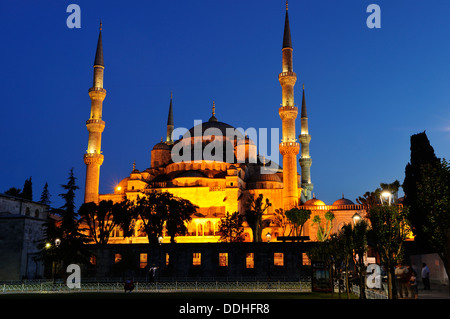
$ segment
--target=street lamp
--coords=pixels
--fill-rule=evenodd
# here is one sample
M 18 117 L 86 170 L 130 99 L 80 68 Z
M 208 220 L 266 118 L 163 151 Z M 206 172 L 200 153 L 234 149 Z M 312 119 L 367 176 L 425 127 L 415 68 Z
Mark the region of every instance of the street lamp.
M 355 226 L 361 219 L 361 216 L 357 213 L 355 213 L 352 217 L 352 219 Z
M 55 260 L 57 256 L 56 255 L 56 251 L 53 251 L 52 254 L 52 269 L 53 285 L 55 285 L 56 268 L 57 264 L 56 265 L 56 260 Z M 57 250 L 60 245 L 61 243 L 61 239 L 57 238 L 54 241 L 55 247 Z M 47 248 L 50 248 L 52 244 L 48 243 L 46 245 Z
M 380 199 L 382 203 L 384 198 L 385 203 L 387 200 L 388 205 L 390 205 L 392 201 L 392 193 L 386 190 L 385 190 L 381 193 L 380 198 Z
M 269 231 L 266 235 L 267 242 L 270 243 L 271 237 L 271 235 Z

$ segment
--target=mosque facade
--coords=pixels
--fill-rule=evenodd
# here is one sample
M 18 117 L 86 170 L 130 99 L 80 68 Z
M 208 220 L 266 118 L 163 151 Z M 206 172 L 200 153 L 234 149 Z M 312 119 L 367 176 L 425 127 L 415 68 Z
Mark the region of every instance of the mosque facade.
M 253 196 L 257 198 L 260 194 L 272 204 L 264 213 L 262 237 L 264 241 L 269 232 L 272 240 L 287 234 L 276 221 L 275 212 L 280 209 L 286 211 L 295 207 L 312 210 L 311 220 L 305 224 L 302 235 L 309 236 L 312 241 L 317 240 L 316 227 L 311 221 L 313 216 L 318 215 L 324 220 L 325 212 L 332 211 L 335 217 L 331 225 L 335 232 L 345 223 L 351 222 L 354 215 L 364 215 L 363 207 L 345 198 L 339 199 L 329 206 L 314 196 L 310 169 L 312 161 L 309 150 L 311 135 L 309 134 L 305 92 L 303 87 L 300 115 L 300 134 L 297 136 L 296 121 L 299 111 L 294 101 L 294 88 L 298 77 L 293 68 L 293 50 L 287 4 L 282 49 L 282 69 L 278 76 L 281 87 L 282 103 L 278 110 L 282 132 L 279 150 L 282 157 L 282 166 L 259 155 L 256 145 L 249 136 L 243 134 L 232 125 L 222 122 L 216 114 L 214 101 L 212 107 L 212 113 L 208 121 L 197 124 L 177 140 L 173 140 L 174 122 L 174 109 L 172 93 L 170 97 L 167 124 L 166 138 L 155 144 L 151 151 L 150 167 L 139 171 L 134 164 L 130 175 L 122 179 L 112 194 L 99 194 L 100 170 L 104 157 L 101 151 L 101 141 L 105 123 L 102 119 L 103 102 L 107 93 L 103 86 L 104 66 L 101 26 L 98 40 L 94 66 L 93 86 L 88 90 L 91 101 L 91 112 L 86 124 L 89 133 L 88 146 L 84 159 L 86 166 L 85 202 L 98 202 L 104 200 L 119 202 L 126 199 L 133 201 L 151 191 L 169 192 L 176 196 L 189 200 L 199 207 L 188 226 L 188 233 L 184 236 L 177 236 L 176 241 L 182 243 L 196 243 L 217 242 L 219 238 L 218 230 L 221 219 L 228 213 L 238 212 L 245 215 L 247 200 Z M 126 243 L 147 243 L 147 237 L 139 231 L 133 237 L 124 239 L 119 228 L 114 233 L 109 242 L 113 244 Z M 245 241 L 254 241 L 251 229 L 245 224 Z M 297 163 L 301 164 L 301 172 L 297 172 Z

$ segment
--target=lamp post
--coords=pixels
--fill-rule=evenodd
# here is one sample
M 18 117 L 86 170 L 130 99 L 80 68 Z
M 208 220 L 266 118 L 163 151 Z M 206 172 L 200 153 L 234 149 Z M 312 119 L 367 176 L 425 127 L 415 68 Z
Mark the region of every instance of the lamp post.
M 392 193 L 386 190 L 385 190 L 381 193 L 380 198 L 380 199 L 383 204 L 383 198 L 384 200 L 384 201 L 388 203 L 388 205 L 391 205 L 392 201 Z
M 355 226 L 361 219 L 361 216 L 356 212 L 352 217 L 352 220 Z
M 52 272 L 53 286 L 55 283 L 56 265 L 55 258 L 56 260 L 56 248 L 57 250 L 61 243 L 61 239 L 57 238 L 54 241 L 55 249 L 53 249 L 52 248 L 52 244 L 47 242 L 45 246 L 48 249 L 52 249 L 52 252 L 51 254 L 52 258 Z
M 269 281 L 268 285 L 269 289 L 271 287 L 270 284 L 271 277 L 270 266 L 270 254 L 268 246 L 267 249 L 267 259 L 268 277 L 268 281 Z M 271 238 L 271 234 L 269 231 L 266 235 L 267 243 L 270 243 Z
M 159 250 L 158 267 L 158 282 L 160 278 L 160 273 L 161 257 L 161 248 L 162 250 L 161 246 L 163 242 L 163 237 L 161 236 L 158 237 Z

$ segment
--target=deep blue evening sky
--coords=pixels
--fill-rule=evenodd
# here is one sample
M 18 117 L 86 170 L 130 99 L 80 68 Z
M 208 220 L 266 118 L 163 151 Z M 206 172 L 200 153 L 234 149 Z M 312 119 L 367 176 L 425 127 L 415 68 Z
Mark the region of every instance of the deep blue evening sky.
M 150 151 L 165 133 L 170 94 L 173 89 L 174 118 L 176 127 L 192 128 L 195 119 L 208 120 L 215 99 L 217 118 L 236 127 L 281 128 L 278 108 L 281 102 L 281 88 L 277 76 L 281 69 L 281 50 L 285 11 L 285 0 L 105 1 L 19 1 L 1 0 L 0 5 L 0 150 L 0 193 L 13 186 L 22 188 L 26 178 L 32 177 L 35 201 L 39 199 L 44 184 L 48 181 L 54 207 L 61 206 L 61 184 L 66 183 L 69 171 L 73 166 L 80 189 L 77 193 L 78 206 L 83 201 L 85 166 L 83 161 L 88 135 L 85 124 L 91 111 L 88 90 L 92 85 L 93 64 L 98 34 L 99 20 L 103 21 L 103 42 L 107 96 L 103 104 L 103 118 L 106 124 L 101 145 L 105 160 L 101 170 L 101 193 L 112 192 L 114 185 L 131 172 L 133 160 L 140 171 L 150 166 Z M 352 200 L 369 190 L 374 190 L 381 182 L 404 181 L 404 169 L 410 158 L 410 136 L 425 130 L 438 157 L 449 158 L 450 128 L 450 23 L 450 1 L 446 0 L 369 0 L 290 0 L 289 13 L 294 53 L 294 69 L 298 77 L 295 94 L 296 104 L 301 106 L 301 86 L 305 82 L 311 139 L 310 150 L 313 162 L 311 170 L 315 196 L 330 204 L 343 195 Z M 81 29 L 70 29 L 66 26 L 67 6 L 76 2 L 81 8 Z M 376 2 L 381 8 L 381 29 L 368 29 L 366 6 Z

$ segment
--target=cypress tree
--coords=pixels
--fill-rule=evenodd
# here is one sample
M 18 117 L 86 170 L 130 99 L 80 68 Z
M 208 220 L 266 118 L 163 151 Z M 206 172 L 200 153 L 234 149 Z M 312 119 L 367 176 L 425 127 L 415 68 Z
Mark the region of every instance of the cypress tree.
M 48 190 L 48 183 L 46 182 L 42 192 L 41 197 L 39 202 L 46 205 L 50 205 L 51 203 L 50 198 L 50 194 Z
M 21 197 L 28 200 L 33 200 L 32 189 L 32 178 L 30 177 L 29 179 L 25 180 L 24 185 L 22 192 Z
M 424 237 L 423 226 L 425 223 L 428 212 L 421 208 L 420 202 L 422 199 L 418 190 L 418 185 L 421 181 L 421 170 L 424 164 L 428 164 L 432 167 L 437 167 L 441 160 L 437 158 L 425 132 L 423 132 L 411 136 L 411 147 L 410 145 L 411 155 L 410 162 L 406 165 L 405 172 L 405 178 L 402 187 L 404 191 L 404 205 L 409 207 L 409 218 L 413 232 L 415 236 L 415 241 L 424 244 L 425 242 Z

